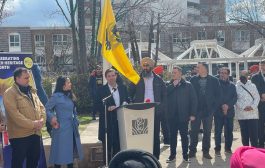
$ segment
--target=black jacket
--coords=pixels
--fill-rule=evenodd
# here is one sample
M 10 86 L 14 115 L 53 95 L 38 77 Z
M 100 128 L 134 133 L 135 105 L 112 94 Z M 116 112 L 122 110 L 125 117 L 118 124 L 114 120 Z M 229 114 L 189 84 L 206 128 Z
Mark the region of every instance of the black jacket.
M 97 96 L 96 107 L 99 112 L 99 130 L 98 139 L 102 141 L 103 140 L 105 139 L 105 114 L 105 109 L 103 104 L 102 99 L 110 95 L 111 93 L 109 89 L 108 84 L 105 84 L 105 85 L 97 89 Z M 113 135 L 118 134 L 118 130 L 117 112 L 115 111 L 111 112 L 107 112 L 108 131 L 109 135 Z M 128 98 L 127 89 L 124 85 L 118 85 L 118 89 L 120 98 L 120 103 L 121 105 L 124 101 L 127 102 L 128 102 Z M 107 108 L 110 106 L 115 106 L 115 102 L 113 98 L 113 96 L 106 101 Z
M 154 100 L 155 102 L 159 102 L 159 104 L 155 109 L 155 115 L 158 116 L 162 116 L 162 114 L 166 112 L 165 107 L 166 109 L 166 89 L 164 81 L 157 75 L 154 73 L 153 72 L 154 77 L 153 82 Z M 144 101 L 145 85 L 143 77 L 141 77 L 140 80 L 137 85 L 131 83 L 129 87 L 129 95 L 133 103 L 143 103 Z
M 235 113 L 234 105 L 236 104 L 237 100 L 237 94 L 235 85 L 230 81 L 225 81 L 219 80 L 221 88 L 221 94 L 220 105 L 218 109 L 215 113 L 215 117 L 223 117 L 224 115 L 223 111 L 222 110 L 222 106 L 223 104 L 227 104 L 228 106 L 228 112 L 226 116 L 229 118 L 234 117 Z
M 174 86 L 172 80 L 169 84 L 167 88 L 167 97 L 168 103 L 167 101 L 168 109 L 167 107 L 168 111 L 167 117 L 168 115 L 168 121 L 172 123 L 177 121 L 180 122 L 184 122 L 189 121 L 190 116 L 195 116 L 197 112 L 197 98 L 196 93 L 191 83 L 186 81 L 183 78 L 178 85 Z
M 261 73 L 261 72 L 254 74 L 251 79 L 251 81 L 255 84 L 260 95 L 260 96 L 265 93 L 265 82 L 263 77 Z M 259 106 L 265 106 L 265 102 L 261 102 L 260 100 Z
M 88 88 L 90 96 L 94 102 L 95 100 L 96 102 L 97 94 L 97 90 L 98 88 L 104 86 L 101 84 L 97 84 L 97 77 L 96 75 L 92 75 L 89 77 L 88 84 Z M 104 78 L 102 76 L 98 76 L 98 78 L 101 78 Z M 103 81 L 103 79 L 102 79 L 102 83 Z
M 207 76 L 206 91 L 206 95 L 205 99 L 206 103 L 205 111 L 202 111 L 198 108 L 198 112 L 197 115 L 204 118 L 205 117 L 207 117 L 213 114 L 219 108 L 220 102 L 220 97 L 221 91 L 220 84 L 217 78 L 210 75 Z M 200 92 L 200 88 L 199 81 L 200 77 L 198 76 L 193 76 L 190 81 L 196 91 L 198 99 L 198 107 L 200 106 L 200 99 L 202 99 Z

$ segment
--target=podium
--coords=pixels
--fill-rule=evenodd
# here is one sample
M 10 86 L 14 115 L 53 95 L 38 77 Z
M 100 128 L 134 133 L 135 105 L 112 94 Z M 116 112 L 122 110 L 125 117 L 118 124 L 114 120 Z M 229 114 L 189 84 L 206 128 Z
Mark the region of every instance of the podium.
M 154 110 L 157 103 L 134 103 L 136 104 L 121 105 L 117 110 L 117 116 L 119 128 L 120 146 L 121 150 L 132 149 L 141 149 L 151 153 L 153 153 L 153 148 L 154 126 Z

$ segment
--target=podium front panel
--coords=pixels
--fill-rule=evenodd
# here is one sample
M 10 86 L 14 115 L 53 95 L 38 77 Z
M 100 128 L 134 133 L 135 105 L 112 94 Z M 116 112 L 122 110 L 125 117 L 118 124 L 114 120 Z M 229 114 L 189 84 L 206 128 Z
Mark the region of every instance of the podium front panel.
M 132 149 L 140 149 L 153 153 L 153 148 L 154 126 L 154 107 L 148 108 L 143 110 L 139 109 L 135 110 L 130 108 L 131 109 L 124 107 L 118 109 L 118 120 L 119 126 L 120 146 L 121 150 Z

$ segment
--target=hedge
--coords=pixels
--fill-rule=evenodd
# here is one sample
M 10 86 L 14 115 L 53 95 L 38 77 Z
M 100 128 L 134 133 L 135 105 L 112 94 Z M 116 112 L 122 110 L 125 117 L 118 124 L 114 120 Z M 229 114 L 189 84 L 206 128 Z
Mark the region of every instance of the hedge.
M 92 103 L 91 99 L 89 95 L 88 86 L 88 79 L 87 75 L 79 75 L 71 74 L 73 75 L 69 75 L 70 81 L 71 79 L 73 93 L 76 95 L 77 99 L 77 107 L 78 113 L 90 113 L 91 111 Z M 59 74 L 56 75 L 43 77 L 43 82 L 42 80 L 43 87 L 46 92 L 49 98 L 52 94 L 52 83 L 55 82 L 56 82 L 57 77 L 61 75 Z

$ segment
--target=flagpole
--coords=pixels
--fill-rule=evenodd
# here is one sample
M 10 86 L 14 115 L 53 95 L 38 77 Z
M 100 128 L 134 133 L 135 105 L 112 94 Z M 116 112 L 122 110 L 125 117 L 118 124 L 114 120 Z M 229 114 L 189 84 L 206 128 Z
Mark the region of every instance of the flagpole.
M 105 58 L 101 55 L 102 57 L 102 61 L 104 62 L 102 62 L 103 76 L 104 76 L 105 71 L 111 67 L 110 63 L 107 62 Z M 101 17 L 103 15 L 104 3 L 105 0 L 101 0 Z M 103 77 L 103 84 L 106 84 L 107 82 L 106 78 Z
M 108 168 L 108 163 L 109 165 L 108 160 L 108 138 L 107 123 L 108 125 L 107 120 L 107 109 L 106 102 L 104 102 L 104 110 L 105 122 L 104 120 L 105 124 L 105 143 L 104 141 L 105 145 L 103 147 L 105 146 L 105 166 L 104 164 L 103 168 Z M 103 63 L 102 61 L 103 78 L 103 84 L 105 85 L 107 82 L 106 78 L 104 76 L 105 72 L 109 67 L 110 69 L 110 65 L 103 56 L 101 53 Z M 101 0 L 101 16 L 103 16 L 104 2 L 106 0 Z

